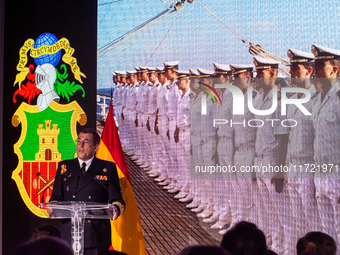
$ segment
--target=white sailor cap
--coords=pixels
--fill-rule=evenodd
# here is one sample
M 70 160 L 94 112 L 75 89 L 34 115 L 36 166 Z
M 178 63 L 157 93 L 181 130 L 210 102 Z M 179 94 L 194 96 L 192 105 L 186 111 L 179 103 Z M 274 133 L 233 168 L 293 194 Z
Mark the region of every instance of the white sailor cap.
M 289 49 L 287 52 L 287 56 L 289 57 L 290 61 L 291 62 L 287 65 L 291 65 L 294 63 L 302 63 L 313 62 L 314 60 L 314 56 L 312 53 L 306 52 L 299 50 L 293 49 Z
M 137 74 L 137 71 L 133 70 L 134 71 L 127 71 L 128 76 L 129 75 L 133 75 Z
M 214 75 L 215 74 L 214 71 L 201 68 L 196 69 L 198 70 L 200 77 L 209 77 Z
M 111 74 L 114 76 L 118 75 L 114 72 Z
M 165 70 L 170 69 L 178 69 L 179 61 L 172 61 L 170 62 L 164 62 L 163 65 L 164 63 L 164 68 Z
M 164 67 L 156 67 L 157 72 L 160 73 L 165 73 Z
M 231 63 L 230 68 L 232 72 L 234 76 L 235 75 L 246 72 L 249 71 L 247 72 L 252 72 L 253 70 L 253 65 L 245 64 L 232 64 Z
M 156 68 L 154 67 L 147 67 L 148 73 L 156 72 Z
M 312 49 L 311 50 L 315 57 L 315 61 L 321 60 L 325 60 L 340 59 L 340 50 L 332 49 L 327 47 L 316 45 L 312 45 Z
M 188 71 L 180 70 L 176 70 L 177 78 L 177 79 L 186 78 L 190 78 L 190 72 Z
M 215 74 L 228 74 L 228 72 L 231 72 L 230 66 L 225 64 L 223 64 L 213 63 L 214 68 L 215 72 Z
M 264 58 L 259 56 L 255 56 L 253 59 L 256 70 L 263 69 L 267 69 L 271 68 L 278 69 L 279 63 L 281 63 L 277 61 L 269 58 Z
M 126 72 L 124 71 L 115 71 L 115 72 L 117 76 L 126 77 Z
M 140 66 L 139 69 L 140 72 L 148 72 L 147 67 L 145 66 Z
M 198 78 L 200 74 L 199 73 L 197 70 L 198 69 L 189 69 L 189 70 L 191 77 L 196 78 L 197 77 Z

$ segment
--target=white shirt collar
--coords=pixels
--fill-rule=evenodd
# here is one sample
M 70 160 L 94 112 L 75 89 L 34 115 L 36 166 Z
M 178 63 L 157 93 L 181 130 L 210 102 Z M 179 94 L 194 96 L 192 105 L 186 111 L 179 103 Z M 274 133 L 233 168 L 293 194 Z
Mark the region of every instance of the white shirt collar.
M 94 158 L 94 155 L 92 158 L 85 162 L 79 158 L 78 159 L 79 165 L 81 169 L 83 163 L 85 163 L 86 164 L 85 169 L 85 171 L 87 171 L 91 164 Z

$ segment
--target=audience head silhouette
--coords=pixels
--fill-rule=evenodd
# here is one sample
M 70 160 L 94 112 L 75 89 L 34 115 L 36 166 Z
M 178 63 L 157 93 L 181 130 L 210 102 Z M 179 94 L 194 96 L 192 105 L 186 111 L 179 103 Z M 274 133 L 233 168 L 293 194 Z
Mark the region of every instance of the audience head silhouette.
M 255 224 L 243 221 L 238 223 L 225 234 L 222 241 L 221 246 L 233 255 L 267 255 L 267 250 L 266 239 L 264 234 Z
M 297 244 L 297 254 L 300 255 L 335 255 L 336 253 L 336 244 L 333 238 L 330 236 L 324 233 L 320 232 L 308 232 L 304 237 L 300 238 Z

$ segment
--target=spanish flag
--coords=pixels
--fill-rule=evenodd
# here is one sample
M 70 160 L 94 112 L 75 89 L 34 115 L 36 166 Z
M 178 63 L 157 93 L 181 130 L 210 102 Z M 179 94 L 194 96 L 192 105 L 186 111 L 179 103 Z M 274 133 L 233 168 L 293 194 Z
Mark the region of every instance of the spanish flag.
M 110 104 L 108 115 L 101 138 L 100 145 L 96 155 L 98 158 L 109 161 L 115 162 L 120 180 L 120 184 L 122 193 L 123 200 L 125 201 L 125 210 L 123 214 L 119 216 L 117 220 L 111 222 L 112 234 L 112 245 L 115 250 L 123 252 L 132 255 L 146 254 L 146 252 L 144 240 L 139 213 L 132 186 L 130 177 L 118 134 L 113 115 L 113 106 Z

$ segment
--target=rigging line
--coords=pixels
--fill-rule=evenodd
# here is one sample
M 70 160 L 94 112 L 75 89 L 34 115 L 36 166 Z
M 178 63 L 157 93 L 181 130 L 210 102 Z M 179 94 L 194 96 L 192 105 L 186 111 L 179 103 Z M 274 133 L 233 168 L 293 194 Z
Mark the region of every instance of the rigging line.
M 124 39 L 125 37 L 130 35 L 137 31 L 146 25 L 155 20 L 163 14 L 166 12 L 163 12 L 141 24 L 129 31 L 122 35 L 110 42 L 103 46 L 98 49 L 99 52 L 97 53 L 99 54 L 104 51 L 106 50 L 113 45 Z
M 165 3 L 168 1 L 163 2 L 163 0 L 160 0 L 164 5 L 167 9 L 171 9 L 167 7 Z
M 97 59 L 99 59 L 120 46 L 133 38 L 137 36 L 148 29 L 153 26 L 158 26 L 157 22 L 158 23 L 162 21 L 162 20 L 166 20 L 172 13 L 167 14 L 169 15 L 164 16 L 160 19 L 155 22 L 154 24 L 150 24 L 150 25 L 144 28 L 137 33 L 132 36 L 129 37 L 131 38 L 127 38 L 119 44 L 116 45 L 102 54 L 98 56 L 97 55 Z
M 242 36 L 232 28 L 228 25 L 212 12 L 200 2 L 201 1 L 196 0 L 198 3 L 212 15 L 226 27 L 234 34 L 244 43 L 248 46 L 250 43 L 246 38 Z
M 118 41 L 122 40 L 124 37 L 138 30 L 143 27 L 147 24 L 151 22 L 167 12 L 169 11 L 167 10 L 164 11 L 158 14 L 152 18 L 146 21 L 129 31 L 115 39 L 111 42 L 99 48 L 99 50 L 102 50 L 103 48 L 107 48 L 109 47 Z
M 107 5 L 108 4 L 124 1 L 122 0 L 117 0 L 115 1 L 108 2 L 106 3 L 98 4 L 98 6 Z
M 135 33 L 128 36 L 118 44 L 115 44 L 111 46 L 111 50 L 110 48 L 108 49 L 104 52 L 102 54 L 98 54 L 97 59 L 98 59 L 102 57 L 108 53 L 114 50 L 123 44 L 135 37 L 141 33 L 142 33 L 151 27 L 157 25 L 157 23 L 162 22 L 162 21 L 167 19 L 172 13 L 168 13 L 168 14 L 159 19 L 152 23 L 140 30 L 135 32 Z
M 169 29 L 157 47 L 148 60 L 145 64 L 146 67 L 147 65 L 151 59 L 155 54 L 156 52 L 164 41 L 171 30 L 175 24 L 182 12 L 184 8 L 184 5 L 183 8 L 182 7 L 178 15 Z
M 128 37 L 119 44 L 117 44 L 113 47 L 105 52 L 97 56 L 97 59 L 99 59 L 101 58 L 110 52 L 114 50 L 120 46 L 133 38 L 137 36 L 148 29 L 153 26 L 158 26 L 163 19 L 164 20 L 165 20 L 173 13 L 171 12 L 159 19 L 154 22 L 155 23 L 150 24 L 146 27 L 139 31 L 135 31 L 137 32 L 133 35 L 130 35 L 129 39 Z M 158 22 L 159 24 L 157 24 Z
M 242 36 L 237 32 L 229 26 L 213 13 L 198 0 L 196 0 L 197 2 L 211 14 L 219 21 L 225 26 L 243 42 L 248 48 L 253 49 L 249 51 L 252 55 L 259 55 L 263 57 L 268 57 L 277 60 L 286 64 L 287 63 L 289 63 L 287 61 L 279 57 L 274 54 L 269 52 L 262 47 L 257 45 L 255 45 L 253 44 L 244 37 Z M 282 65 L 279 65 L 280 70 L 287 74 L 288 75 L 290 75 L 288 69 Z
M 138 38 L 137 39 L 137 40 L 124 49 L 119 53 L 117 54 L 106 62 L 101 66 L 98 68 L 96 69 L 98 70 L 100 69 L 110 62 L 117 57 L 122 53 L 133 45 L 146 35 L 149 33 L 145 33 L 145 34 Z M 160 22 L 159 24 L 153 27 L 149 32 L 152 32 L 157 26 L 161 24 Z
M 101 24 L 107 13 L 109 9 L 108 7 L 106 10 L 106 11 L 101 20 L 99 23 L 100 24 Z
M 166 13 L 169 12 L 169 9 L 167 9 L 158 14 L 154 17 L 146 21 L 129 31 L 115 39 L 111 42 L 103 46 L 98 49 L 100 51 L 102 51 L 106 49 L 119 41 L 120 41 L 126 36 L 140 29 L 149 23 L 155 20 Z

